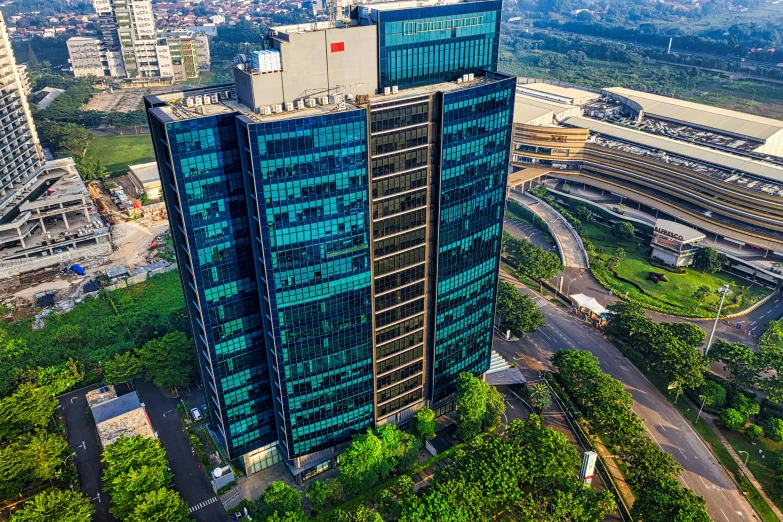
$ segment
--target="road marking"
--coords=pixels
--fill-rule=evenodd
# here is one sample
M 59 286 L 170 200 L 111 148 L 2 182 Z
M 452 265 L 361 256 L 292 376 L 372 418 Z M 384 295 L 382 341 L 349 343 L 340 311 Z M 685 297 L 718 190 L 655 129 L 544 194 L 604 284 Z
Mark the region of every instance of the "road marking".
M 211 499 L 201 502 L 189 508 L 189 513 L 192 513 L 202 508 L 212 504 L 218 501 L 218 497 L 212 497 Z
M 709 489 L 709 486 L 704 482 L 703 478 L 699 475 L 697 475 L 705 487 Z
M 506 401 L 508 404 L 508 406 L 512 409 L 514 409 L 513 405 L 512 405 L 510 400 L 507 399 Z
M 685 454 L 683 450 L 680 448 L 678 448 L 679 450 L 682 454 L 685 459 L 689 458 L 685 455 Z M 706 484 L 705 485 L 706 487 Z
M 755 324 L 757 321 L 754 321 L 750 323 L 751 326 Z
M 653 434 L 645 424 L 645 428 L 662 451 L 664 450 Z
M 553 339 L 551 338 L 545 333 L 541 330 L 538 331 L 548 339 L 551 341 L 553 341 Z
M 663 431 L 667 431 L 663 425 L 661 424 L 659 424 L 659 426 L 662 430 L 663 428 Z
M 730 520 L 726 515 L 724 511 L 723 511 L 721 507 L 720 509 L 721 511 L 724 516 L 728 522 L 730 522 Z
M 683 481 L 682 482 L 685 484 L 686 488 L 690 489 L 689 485 L 688 484 L 685 480 L 683 476 L 681 474 L 679 478 Z

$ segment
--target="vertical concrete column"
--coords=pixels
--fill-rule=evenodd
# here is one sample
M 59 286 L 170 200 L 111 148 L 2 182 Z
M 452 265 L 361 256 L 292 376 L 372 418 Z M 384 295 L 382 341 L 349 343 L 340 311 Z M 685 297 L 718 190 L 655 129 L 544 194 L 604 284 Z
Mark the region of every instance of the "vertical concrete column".
M 66 212 L 63 212 L 62 215 L 62 217 L 66 227 L 66 229 L 70 229 L 69 224 L 66 216 Z
M 46 234 L 46 232 L 47 232 L 45 227 L 43 218 L 41 217 L 39 220 L 43 233 Z

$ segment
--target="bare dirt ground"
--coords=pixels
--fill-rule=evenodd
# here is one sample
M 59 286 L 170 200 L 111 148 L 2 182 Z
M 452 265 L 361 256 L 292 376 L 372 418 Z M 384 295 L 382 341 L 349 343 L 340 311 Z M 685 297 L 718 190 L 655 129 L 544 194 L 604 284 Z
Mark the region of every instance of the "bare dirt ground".
M 136 221 L 130 221 L 114 225 L 112 232 L 114 245 L 118 248 L 109 256 L 108 264 L 102 266 L 98 271 L 104 271 L 109 268 L 124 265 L 128 268 L 135 268 L 150 263 L 149 257 L 150 245 L 156 237 L 168 229 L 168 222 L 163 219 L 146 226 Z

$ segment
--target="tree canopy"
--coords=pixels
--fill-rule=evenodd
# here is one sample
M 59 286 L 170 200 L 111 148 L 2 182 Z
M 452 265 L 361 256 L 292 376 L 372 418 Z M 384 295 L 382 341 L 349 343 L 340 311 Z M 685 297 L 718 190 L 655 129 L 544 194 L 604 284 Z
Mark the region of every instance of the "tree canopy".
M 53 488 L 45 491 L 35 496 L 29 501 L 25 503 L 24 508 L 11 515 L 10 522 L 90 522 L 95 511 L 91 500 L 78 492 L 61 490 Z
M 456 421 L 458 428 L 456 436 L 464 440 L 469 440 L 484 432 L 492 431 L 500 425 L 501 418 L 505 410 L 505 404 L 503 396 L 496 389 L 469 373 L 463 372 L 458 377 L 457 388 L 455 400 L 457 412 Z
M 301 493 L 295 489 L 281 481 L 272 482 L 265 490 L 263 494 L 252 503 L 250 509 L 253 518 L 257 520 L 270 522 L 274 521 L 287 522 L 304 522 L 305 516 L 301 506 Z
M 528 295 L 522 295 L 514 285 L 508 282 L 502 281 L 499 284 L 499 288 L 497 300 L 497 313 L 502 319 L 502 324 L 511 330 L 513 334 L 519 337 L 523 337 L 525 333 L 534 332 L 545 325 L 545 318 L 543 313 Z
M 150 340 L 137 350 L 140 360 L 146 371 L 146 378 L 151 381 L 157 386 L 164 388 L 171 388 L 179 386 L 185 386 L 191 382 L 195 374 L 196 368 L 195 353 L 192 343 L 183 332 L 174 330 L 162 337 Z
M 0 439 L 11 439 L 23 433 L 31 431 L 36 428 L 43 428 L 49 423 L 52 414 L 57 406 L 57 401 L 46 388 L 30 383 L 22 383 L 13 394 L 0 400 Z

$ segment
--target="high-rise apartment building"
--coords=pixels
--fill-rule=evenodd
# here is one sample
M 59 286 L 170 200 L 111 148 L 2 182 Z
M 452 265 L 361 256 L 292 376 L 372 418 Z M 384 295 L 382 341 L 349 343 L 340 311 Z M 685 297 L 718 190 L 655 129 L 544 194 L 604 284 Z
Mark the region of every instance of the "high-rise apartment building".
M 157 79 L 180 80 L 198 77 L 199 71 L 210 68 L 202 62 L 209 59 L 207 35 L 184 30 L 175 30 L 160 35 L 155 23 L 151 0 L 94 0 L 93 4 L 99 16 L 102 38 L 86 37 L 72 37 L 67 42 L 71 67 L 76 77 L 126 77 L 132 79 Z
M 465 370 L 481 375 L 489 366 L 516 79 L 497 71 L 501 1 L 422 0 L 350 5 L 350 21 L 272 28 L 266 48 L 235 69 L 235 84 L 150 96 L 145 99 L 175 245 L 214 431 L 230 458 L 241 457 L 249 474 L 283 458 L 297 478 L 305 478 L 331 465 L 339 446 L 367 427 L 404 422 L 425 404 L 443 413 L 452 407 L 457 375 Z
M 25 93 L 23 83 L 15 62 L 4 19 L 0 16 L 0 120 L 3 124 L 0 128 L 0 223 L 7 212 L 33 182 L 43 165 L 44 159 Z

